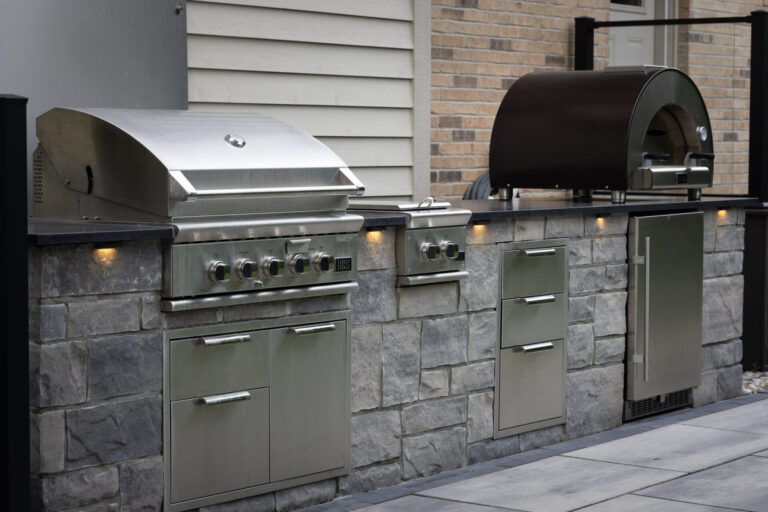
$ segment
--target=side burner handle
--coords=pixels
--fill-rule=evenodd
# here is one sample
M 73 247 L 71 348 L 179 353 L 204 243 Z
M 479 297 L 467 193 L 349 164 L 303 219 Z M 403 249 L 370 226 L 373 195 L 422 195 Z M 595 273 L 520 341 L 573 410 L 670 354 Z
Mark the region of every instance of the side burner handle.
M 531 257 L 540 256 L 555 255 L 556 251 L 553 247 L 548 249 L 526 249 L 523 251 L 526 256 Z

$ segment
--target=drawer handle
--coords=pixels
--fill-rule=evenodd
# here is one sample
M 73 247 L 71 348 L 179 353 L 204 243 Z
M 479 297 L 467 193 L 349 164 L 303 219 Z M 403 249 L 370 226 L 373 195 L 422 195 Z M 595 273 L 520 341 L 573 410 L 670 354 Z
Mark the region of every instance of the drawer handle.
M 251 342 L 251 337 L 248 333 L 244 335 L 221 336 L 219 337 L 202 337 L 201 339 L 204 346 L 207 347 L 225 345 L 238 343 Z
M 556 249 L 552 248 L 546 249 L 527 249 L 523 251 L 526 256 L 531 257 L 541 256 L 554 255 L 556 254 Z
M 304 327 L 290 327 L 287 333 L 297 335 L 306 335 L 326 332 L 335 331 L 336 329 L 336 325 L 332 323 L 324 324 L 312 326 Z
M 540 351 L 549 350 L 554 348 L 554 344 L 551 342 L 542 342 L 544 343 L 539 343 L 521 346 L 521 351 L 525 354 Z
M 225 404 L 249 400 L 251 399 L 251 395 L 248 391 L 238 392 L 218 395 L 203 397 L 199 399 L 204 405 L 209 406 Z
M 553 295 L 544 295 L 540 296 L 522 298 L 526 305 L 535 305 L 539 304 L 555 302 L 557 298 Z

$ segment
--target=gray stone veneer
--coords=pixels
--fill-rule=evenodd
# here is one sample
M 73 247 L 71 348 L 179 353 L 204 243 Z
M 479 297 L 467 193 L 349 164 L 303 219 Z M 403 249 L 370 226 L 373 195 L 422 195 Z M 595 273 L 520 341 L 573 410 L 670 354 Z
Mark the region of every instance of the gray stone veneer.
M 394 228 L 386 228 L 378 238 L 361 233 L 359 241 L 359 291 L 347 298 L 334 297 L 168 314 L 160 314 L 161 250 L 159 241 L 123 243 L 112 265 L 100 265 L 92 256 L 92 244 L 30 249 L 30 360 L 32 486 L 35 509 L 52 511 L 95 510 L 149 511 L 162 509 L 162 328 L 267 318 L 328 310 L 351 309 L 350 344 L 351 376 L 350 474 L 252 498 L 201 508 L 200 512 L 285 511 L 546 445 L 615 427 L 622 422 L 627 290 L 627 214 L 616 214 L 599 219 L 592 215 L 505 220 L 467 229 L 467 281 L 406 288 L 395 288 Z M 496 440 L 492 439 L 499 242 L 569 238 L 570 263 L 565 424 Z M 739 209 L 705 212 L 704 300 L 702 383 L 694 391 L 695 407 L 740 393 L 744 226 Z

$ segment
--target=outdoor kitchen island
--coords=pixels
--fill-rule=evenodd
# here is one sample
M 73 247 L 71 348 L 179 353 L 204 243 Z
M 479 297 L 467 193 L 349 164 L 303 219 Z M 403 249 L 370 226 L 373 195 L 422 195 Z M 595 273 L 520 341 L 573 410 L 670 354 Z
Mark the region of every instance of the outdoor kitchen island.
M 703 313 L 700 385 L 692 389 L 694 407 L 740 394 L 743 271 L 744 209 L 754 204 L 748 199 L 706 197 L 691 203 L 684 197 L 629 196 L 623 205 L 595 199 L 592 203 L 553 199 L 457 202 L 453 205 L 473 211 L 466 232 L 465 267 L 469 275 L 461 281 L 405 287 L 396 287 L 395 233 L 405 216 L 395 213 L 367 213 L 357 241 L 357 291 L 342 295 L 172 312 L 161 312 L 163 247 L 173 235 L 167 228 L 85 223 L 31 222 L 29 239 L 32 485 L 36 510 L 160 510 L 170 491 L 164 485 L 164 391 L 167 385 L 168 331 L 221 324 L 274 324 L 303 315 L 339 314 L 349 320 L 350 404 L 349 473 L 291 487 L 244 498 L 241 510 L 289 510 L 616 427 L 623 422 L 629 266 L 628 231 L 632 216 L 703 211 Z M 499 436 L 494 411 L 499 330 L 499 289 L 502 243 L 536 242 L 567 247 L 567 309 L 562 372 L 542 381 L 550 391 L 552 382 L 563 382 L 564 416 L 553 425 Z M 233 510 L 211 503 L 200 510 Z

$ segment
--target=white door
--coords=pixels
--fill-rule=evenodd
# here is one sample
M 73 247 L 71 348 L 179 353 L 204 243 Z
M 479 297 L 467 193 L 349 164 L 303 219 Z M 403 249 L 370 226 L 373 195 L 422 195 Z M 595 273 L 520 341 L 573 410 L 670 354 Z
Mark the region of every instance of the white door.
M 610 51 L 609 66 L 632 66 L 648 64 L 654 64 L 654 27 L 614 27 L 609 30 L 609 45 Z M 610 21 L 632 21 L 648 19 L 655 19 L 655 0 L 611 0 Z

